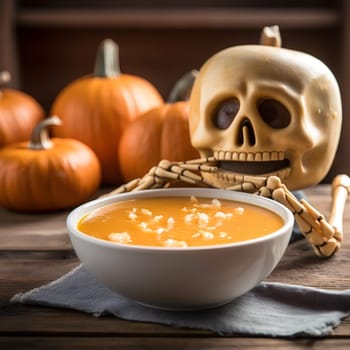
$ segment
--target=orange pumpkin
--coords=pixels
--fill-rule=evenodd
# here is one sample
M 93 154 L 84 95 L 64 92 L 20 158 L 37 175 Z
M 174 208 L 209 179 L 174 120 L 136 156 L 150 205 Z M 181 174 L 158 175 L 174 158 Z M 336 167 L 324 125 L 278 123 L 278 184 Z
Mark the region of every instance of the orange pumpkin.
M 159 163 L 163 158 L 172 161 L 181 161 L 199 158 L 199 152 L 192 147 L 190 140 L 188 120 L 189 109 L 189 105 L 187 101 L 177 101 L 188 96 L 194 80 L 194 73 L 191 72 L 180 79 L 175 86 L 171 93 L 167 103 L 159 107 L 154 108 L 144 114 L 129 124 L 122 136 L 119 147 L 120 168 L 124 181 L 129 181 L 133 179 L 143 177 L 151 168 Z
M 0 148 L 12 143 L 28 140 L 35 125 L 44 118 L 44 110 L 34 98 L 20 91 L 12 89 L 0 89 Z M 7 83 L 10 79 L 10 73 L 4 71 L 0 73 L 0 85 Z
M 61 120 L 57 117 L 51 117 L 44 120 L 37 125 L 32 134 L 30 142 L 24 142 L 8 145 L 0 150 L 0 206 L 12 210 L 26 212 L 45 212 L 73 207 L 89 199 L 98 189 L 100 182 L 100 165 L 96 156 L 90 148 L 77 140 L 69 139 L 49 138 L 47 128 L 52 125 L 59 125 Z
M 123 131 L 129 122 L 144 112 L 163 103 L 162 97 L 152 84 L 138 76 L 121 74 L 117 62 L 117 45 L 111 40 L 107 39 L 101 44 L 97 57 L 94 75 L 81 78 L 73 82 L 60 92 L 53 104 L 51 112 L 52 115 L 59 115 L 63 122 L 62 127 L 53 129 L 53 135 L 60 137 L 70 137 L 81 141 L 89 146 L 96 154 L 100 161 L 102 169 L 102 183 L 107 184 L 120 184 L 121 180 L 119 167 L 118 150 L 119 140 Z

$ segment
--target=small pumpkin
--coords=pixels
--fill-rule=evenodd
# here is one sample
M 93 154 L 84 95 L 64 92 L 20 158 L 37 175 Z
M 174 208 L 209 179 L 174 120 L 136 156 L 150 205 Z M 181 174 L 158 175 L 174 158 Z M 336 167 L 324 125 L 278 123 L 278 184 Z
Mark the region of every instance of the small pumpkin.
M 43 120 L 34 129 L 29 143 L 23 142 L 8 145 L 0 150 L 0 206 L 12 210 L 24 212 L 45 212 L 69 208 L 88 200 L 98 189 L 100 182 L 100 165 L 96 156 L 90 148 L 79 141 L 71 139 L 48 138 L 48 127 L 61 124 L 60 118 L 54 116 Z
M 120 138 L 123 131 L 129 122 L 144 112 L 163 103 L 163 100 L 159 93 L 151 83 L 140 77 L 121 73 L 118 62 L 118 47 L 112 40 L 106 39 L 102 43 L 98 51 L 94 74 L 74 81 L 60 92 L 54 102 L 51 111 L 51 115 L 59 115 L 63 122 L 62 127 L 53 129 L 53 135 L 59 137 L 67 137 L 74 138 L 88 145 L 96 154 L 100 161 L 102 169 L 102 184 L 116 185 L 121 183 L 121 179 L 119 167 L 118 148 Z
M 125 182 L 137 178 L 144 176 L 151 168 L 159 163 L 163 158 L 172 161 L 182 161 L 199 158 L 199 152 L 192 147 L 190 140 L 188 119 L 189 111 L 189 105 L 187 101 L 179 101 L 188 98 L 192 85 L 196 75 L 196 71 L 192 71 L 186 74 L 176 83 L 169 96 L 167 103 L 159 107 L 155 107 L 138 118 L 129 124 L 122 136 L 119 147 L 120 169 Z
M 35 125 L 44 118 L 45 114 L 43 109 L 40 105 L 34 98 L 23 92 L 14 89 L 2 88 L 0 91 L 0 148 L 12 143 L 28 140 Z M 0 85 L 3 85 L 9 82 L 11 78 L 10 73 L 6 71 L 2 71 L 0 74 Z

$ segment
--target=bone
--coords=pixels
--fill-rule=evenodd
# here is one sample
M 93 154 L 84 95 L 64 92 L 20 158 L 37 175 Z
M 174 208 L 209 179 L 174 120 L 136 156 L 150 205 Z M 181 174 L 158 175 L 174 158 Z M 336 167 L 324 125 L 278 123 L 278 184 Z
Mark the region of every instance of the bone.
M 122 185 L 114 190 L 101 196 L 100 197 L 100 198 L 118 194 L 132 191 L 136 188 L 140 181 L 140 180 L 138 177 L 137 179 L 131 180 L 131 181 L 127 183 Z
M 184 169 L 195 171 L 199 171 L 198 170 L 202 172 L 216 173 L 218 169 L 217 167 L 204 164 L 189 164 L 185 163 L 180 166 Z
M 319 250 L 319 254 L 316 249 L 316 254 L 320 256 L 321 257 L 329 257 L 336 253 L 339 249 L 340 247 L 340 243 L 334 239 L 329 239 L 326 244 L 315 248 Z
M 137 191 L 144 190 L 148 189 L 161 187 L 160 185 L 156 184 L 156 180 L 154 176 L 150 175 L 145 175 L 139 183 L 137 187 L 136 187 L 131 191 Z
M 191 160 L 190 160 L 183 162 L 177 162 L 180 164 L 186 164 L 184 165 L 193 164 L 200 165 L 208 163 L 217 161 L 218 160 L 214 157 L 209 157 L 207 158 L 202 158 Z
M 246 182 L 244 183 L 243 183 L 232 186 L 225 188 L 226 190 L 243 192 L 252 193 L 253 193 L 256 191 L 257 187 L 252 183 Z
M 337 175 L 334 179 L 332 183 L 332 199 L 331 210 L 329 219 L 329 223 L 339 231 L 343 233 L 343 215 L 347 198 L 350 192 L 350 178 L 346 175 Z

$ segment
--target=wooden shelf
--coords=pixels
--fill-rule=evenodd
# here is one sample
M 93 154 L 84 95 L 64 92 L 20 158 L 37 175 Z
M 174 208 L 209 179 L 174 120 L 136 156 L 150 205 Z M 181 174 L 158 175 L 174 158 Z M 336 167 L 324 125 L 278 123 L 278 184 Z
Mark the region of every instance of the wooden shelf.
M 143 28 L 219 28 L 254 28 L 277 23 L 283 28 L 297 28 L 334 27 L 340 24 L 340 14 L 334 10 L 310 9 L 271 9 L 265 10 L 221 8 L 213 9 L 173 8 L 175 9 L 128 9 L 94 10 L 90 9 L 80 10 L 67 9 L 41 10 L 21 9 L 16 15 L 17 26 L 28 27 L 82 27 Z

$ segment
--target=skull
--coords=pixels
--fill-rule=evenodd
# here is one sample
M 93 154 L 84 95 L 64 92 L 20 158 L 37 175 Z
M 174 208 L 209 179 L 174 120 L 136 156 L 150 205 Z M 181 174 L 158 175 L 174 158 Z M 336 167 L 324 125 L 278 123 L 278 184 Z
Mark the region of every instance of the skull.
M 342 115 L 340 94 L 337 82 L 330 70 L 319 60 L 308 54 L 278 47 L 258 45 L 245 45 L 228 48 L 214 55 L 202 67 L 193 87 L 190 99 L 190 132 L 192 145 L 200 152 L 202 157 L 216 157 L 218 172 L 214 174 L 203 174 L 207 182 L 216 187 L 226 188 L 243 182 L 245 176 L 279 176 L 290 190 L 298 189 L 319 183 L 329 170 L 334 158 L 340 136 Z

